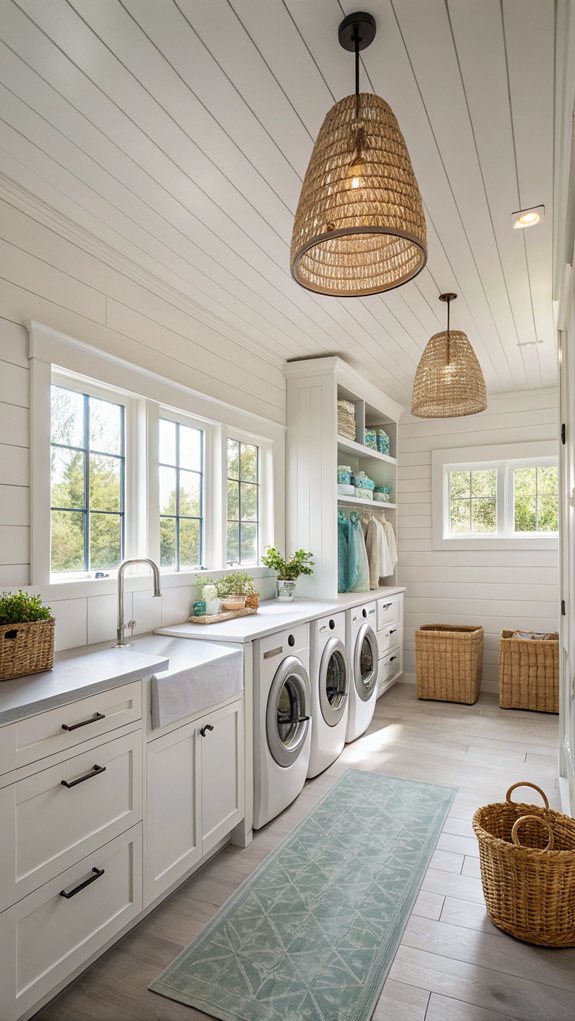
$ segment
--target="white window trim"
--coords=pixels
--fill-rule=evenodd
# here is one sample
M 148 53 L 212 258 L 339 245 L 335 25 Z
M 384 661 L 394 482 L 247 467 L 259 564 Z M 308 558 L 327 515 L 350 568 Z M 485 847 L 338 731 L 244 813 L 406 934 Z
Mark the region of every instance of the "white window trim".
M 225 488 L 217 491 L 217 481 L 226 470 L 225 454 L 228 431 L 260 447 L 262 462 L 266 459 L 266 522 L 262 524 L 262 550 L 273 541 L 282 548 L 285 540 L 285 426 L 203 394 L 32 320 L 25 324 L 29 332 L 30 388 L 30 510 L 31 586 L 47 599 L 75 598 L 86 595 L 113 594 L 116 590 L 116 575 L 104 579 L 82 578 L 52 580 L 50 572 L 50 431 L 50 390 L 53 372 L 71 373 L 106 390 L 131 395 L 138 418 L 138 448 L 134 451 L 127 448 L 133 471 L 137 460 L 142 459 L 146 467 L 157 463 L 157 422 L 160 407 L 182 415 L 184 424 L 194 418 L 209 428 L 212 446 L 212 493 L 206 495 L 206 515 L 210 501 L 213 515 L 212 542 L 206 548 L 206 569 L 187 572 L 162 572 L 162 585 L 166 588 L 193 585 L 202 574 L 226 574 L 236 569 L 226 567 Z M 154 513 L 159 527 L 159 506 L 156 481 L 156 500 L 152 499 L 155 471 L 147 471 L 146 500 L 135 501 L 137 518 L 127 536 L 126 555 L 131 556 L 150 556 L 159 563 L 159 529 L 154 529 Z M 134 576 L 127 579 L 127 588 L 135 590 L 149 586 L 149 578 Z M 272 573 L 266 567 L 252 567 L 249 572 L 256 578 L 270 577 Z
M 545 440 L 521 443 L 436 450 L 432 451 L 432 530 L 433 548 L 445 550 L 526 549 L 552 549 L 558 546 L 558 533 L 547 534 L 539 533 L 516 533 L 504 535 L 469 535 L 445 536 L 445 525 L 448 508 L 447 477 L 446 468 L 499 468 L 505 463 L 505 479 L 502 471 L 498 471 L 497 505 L 498 509 L 498 532 L 504 531 L 506 517 L 509 513 L 509 503 L 513 498 L 510 476 L 512 469 L 524 463 L 541 464 L 557 463 L 558 447 L 557 442 Z

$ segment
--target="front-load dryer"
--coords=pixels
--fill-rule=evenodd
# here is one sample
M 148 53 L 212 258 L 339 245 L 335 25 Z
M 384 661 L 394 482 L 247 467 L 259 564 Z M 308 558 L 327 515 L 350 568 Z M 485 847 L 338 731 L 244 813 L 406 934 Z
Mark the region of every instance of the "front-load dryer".
M 378 691 L 378 661 L 379 655 L 376 631 L 376 601 L 347 609 L 346 614 L 346 632 L 347 646 L 352 672 L 352 680 L 350 685 L 349 704 L 346 737 L 346 742 L 350 742 L 362 735 L 369 726 L 373 717 Z
M 311 724 L 311 692 L 309 672 L 309 626 L 305 624 L 267 636 L 254 642 L 254 823 L 254 828 L 260 828 L 284 810 L 300 793 L 306 780 L 310 756 Z
M 339 612 L 312 622 L 310 626 L 310 671 L 312 694 L 312 726 L 311 747 L 308 776 L 313 777 L 325 770 L 342 752 L 345 742 L 347 723 L 350 680 L 350 665 L 345 643 L 345 612 Z

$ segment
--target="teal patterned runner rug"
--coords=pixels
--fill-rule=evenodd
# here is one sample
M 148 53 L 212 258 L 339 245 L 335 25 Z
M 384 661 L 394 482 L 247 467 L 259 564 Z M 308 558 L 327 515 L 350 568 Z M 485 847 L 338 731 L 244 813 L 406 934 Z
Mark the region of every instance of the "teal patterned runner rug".
M 350 769 L 278 848 L 272 852 L 230 898 L 204 930 L 149 987 L 153 991 L 193 1007 L 223 1021 L 368 1021 L 374 1008 L 455 792 L 450 788 L 393 778 L 378 774 Z

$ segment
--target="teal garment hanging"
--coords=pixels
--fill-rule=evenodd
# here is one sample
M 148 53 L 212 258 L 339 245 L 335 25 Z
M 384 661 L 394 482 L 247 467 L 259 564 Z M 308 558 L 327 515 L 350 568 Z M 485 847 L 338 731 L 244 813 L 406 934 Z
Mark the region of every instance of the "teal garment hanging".
M 365 542 L 359 513 L 353 510 L 349 516 L 348 559 L 349 572 L 348 577 L 348 591 L 361 592 L 370 591 L 369 565 Z
M 339 510 L 338 515 L 338 592 L 345 592 L 349 591 L 349 522 L 347 516 Z

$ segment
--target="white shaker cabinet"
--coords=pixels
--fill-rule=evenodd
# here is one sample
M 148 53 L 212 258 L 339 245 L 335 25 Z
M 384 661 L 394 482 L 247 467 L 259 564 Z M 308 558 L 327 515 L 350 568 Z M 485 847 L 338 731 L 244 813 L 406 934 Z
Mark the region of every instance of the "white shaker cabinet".
M 236 701 L 150 741 L 147 747 L 147 776 L 145 862 L 145 903 L 150 904 L 188 871 L 242 820 L 244 805 L 243 700 Z

